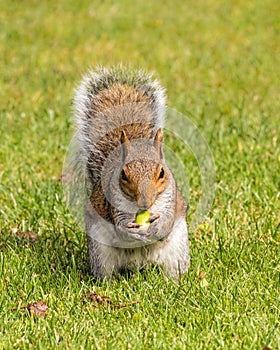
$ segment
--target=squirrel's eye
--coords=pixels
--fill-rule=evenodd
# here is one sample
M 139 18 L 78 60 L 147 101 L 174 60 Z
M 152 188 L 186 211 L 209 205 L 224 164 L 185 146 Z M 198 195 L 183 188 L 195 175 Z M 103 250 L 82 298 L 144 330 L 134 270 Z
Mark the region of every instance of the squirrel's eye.
M 164 175 L 165 173 L 163 168 L 161 168 L 158 179 L 163 179 L 164 177 Z
M 121 173 L 121 177 L 123 181 L 128 181 L 128 179 L 126 175 L 124 170 L 122 170 Z

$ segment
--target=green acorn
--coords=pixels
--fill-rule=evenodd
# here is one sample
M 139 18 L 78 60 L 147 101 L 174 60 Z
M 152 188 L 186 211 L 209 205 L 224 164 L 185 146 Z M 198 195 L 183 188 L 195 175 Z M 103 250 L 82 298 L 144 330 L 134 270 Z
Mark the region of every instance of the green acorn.
M 137 212 L 135 222 L 140 225 L 142 229 L 147 230 L 149 230 L 148 229 L 150 225 L 150 220 L 151 216 L 149 212 L 150 211 L 145 210 L 141 210 Z

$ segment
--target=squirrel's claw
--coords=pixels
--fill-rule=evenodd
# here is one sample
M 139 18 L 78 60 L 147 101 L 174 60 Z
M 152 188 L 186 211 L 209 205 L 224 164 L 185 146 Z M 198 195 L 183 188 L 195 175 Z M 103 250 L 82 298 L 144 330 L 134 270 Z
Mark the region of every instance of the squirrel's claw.
M 131 237 L 132 237 L 136 240 L 146 242 L 150 242 L 149 236 L 148 232 L 144 231 L 141 230 L 141 225 L 137 223 L 133 222 L 130 222 L 129 224 L 128 222 L 126 226 L 132 231 L 130 231 Z
M 142 231 L 141 229 L 141 225 L 135 222 L 130 222 L 126 224 L 126 226 L 127 228 L 132 230 L 131 235 L 132 235 L 134 239 L 142 241 L 147 243 L 151 242 L 150 236 L 152 235 L 152 231 L 151 233 L 150 230 L 146 231 Z M 160 214 L 155 214 L 147 221 L 151 224 L 155 222 L 160 216 Z
M 140 228 L 140 224 L 136 223 L 127 223 L 127 228 Z
M 160 216 L 160 214 L 155 214 L 149 219 L 149 223 L 151 223 L 157 220 Z

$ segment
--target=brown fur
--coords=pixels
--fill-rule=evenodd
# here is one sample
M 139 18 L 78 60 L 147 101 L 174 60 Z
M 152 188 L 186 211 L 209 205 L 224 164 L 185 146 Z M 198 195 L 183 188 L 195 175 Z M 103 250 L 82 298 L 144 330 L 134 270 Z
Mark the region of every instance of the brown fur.
M 93 207 L 100 216 L 104 219 L 108 221 L 112 222 L 112 219 L 110 213 L 110 205 L 106 198 L 106 197 L 102 189 L 102 186 L 100 181 L 99 184 L 93 189 L 90 201 Z
M 117 106 L 130 104 L 128 111 L 120 109 L 124 113 L 130 113 L 134 119 L 141 119 L 144 114 L 147 120 L 152 120 L 152 112 L 148 104 L 148 98 L 144 92 L 137 90 L 131 86 L 119 84 L 114 84 L 108 89 L 101 90 L 91 102 L 91 110 L 90 117 L 93 118 L 99 113 L 103 113 L 106 120 L 113 120 L 115 116 Z M 124 194 L 130 199 L 134 200 L 141 206 L 151 206 L 154 202 L 158 194 L 162 192 L 165 188 L 161 182 L 161 187 L 156 180 L 158 164 L 156 164 L 152 168 L 150 161 L 145 163 L 142 159 L 136 162 L 132 162 L 126 166 L 130 176 L 130 181 L 126 184 L 121 183 Z M 125 142 L 129 145 L 129 141 L 143 139 L 151 139 L 154 135 L 154 126 L 150 123 L 139 123 L 135 123 L 125 124 L 120 127 L 114 128 L 101 137 L 95 145 L 95 149 L 103 156 L 98 158 L 94 155 L 89 158 L 89 169 L 92 169 L 92 164 L 101 170 L 104 161 L 116 147 L 120 146 L 121 142 Z M 101 179 L 97 179 L 91 197 L 91 203 L 101 217 L 112 222 L 112 219 L 108 213 L 110 205 L 107 200 L 102 190 Z M 155 146 L 160 153 L 158 146 L 162 139 L 162 135 L 160 131 L 155 138 Z M 142 178 L 151 179 L 148 184 L 140 184 Z
M 152 123 L 152 111 L 148 103 L 148 98 L 144 92 L 137 90 L 131 86 L 118 84 L 114 84 L 108 89 L 101 90 L 91 102 L 91 108 L 89 117 L 93 119 L 100 114 L 107 122 L 112 124 L 112 129 L 101 136 L 95 144 L 95 149 L 103 156 L 98 159 L 94 156 L 94 162 L 98 162 L 98 168 L 101 169 L 103 164 L 102 159 L 106 159 L 113 150 L 121 144 L 121 135 L 124 129 L 128 140 L 149 139 L 154 135 L 154 126 Z M 118 126 L 113 126 L 116 118 L 116 114 L 120 118 L 119 123 L 124 123 L 124 125 Z M 91 132 L 96 133 L 95 129 Z M 146 118 L 143 120 L 143 115 Z
M 92 102 L 92 111 L 95 113 L 101 112 L 107 109 L 114 108 L 118 106 L 130 103 L 149 102 L 147 97 L 144 92 L 137 90 L 133 87 L 128 85 L 116 84 L 110 85 L 110 89 L 105 89 L 101 91 L 95 98 Z
M 153 164 L 150 160 L 140 159 L 141 160 L 136 160 L 124 165 L 123 170 L 126 174 L 127 180 L 123 180 L 121 175 L 120 178 L 120 186 L 124 194 L 128 197 L 137 202 L 139 208 L 147 209 L 151 207 L 154 203 L 160 193 L 164 191 L 166 187 L 168 178 L 167 172 L 165 169 L 165 175 L 163 179 L 159 179 L 159 172 L 163 165 L 153 162 Z

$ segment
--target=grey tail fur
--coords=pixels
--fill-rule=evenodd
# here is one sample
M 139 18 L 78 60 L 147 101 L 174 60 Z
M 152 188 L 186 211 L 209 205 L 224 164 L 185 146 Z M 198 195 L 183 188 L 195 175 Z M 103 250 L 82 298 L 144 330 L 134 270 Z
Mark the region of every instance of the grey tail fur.
M 125 129 L 129 139 L 146 138 L 154 136 L 158 128 L 163 127 L 166 100 L 164 90 L 157 81 L 153 79 L 151 75 L 141 70 L 133 70 L 120 66 L 108 69 L 100 67 L 93 71 L 89 71 L 76 90 L 74 100 L 74 118 L 76 126 L 76 137 L 77 147 L 76 162 L 79 162 L 82 166 L 87 168 L 89 161 L 94 168 L 93 170 L 96 174 L 101 171 L 102 164 L 109 154 L 119 143 L 119 134 L 121 129 Z M 149 130 L 145 126 L 149 125 Z M 130 124 L 130 128 L 126 127 Z

